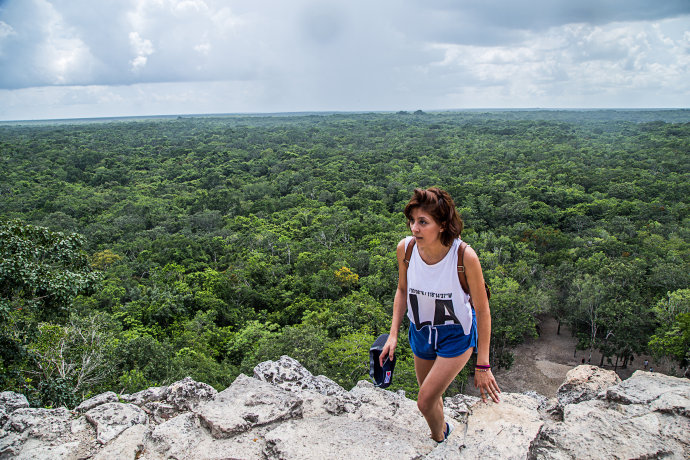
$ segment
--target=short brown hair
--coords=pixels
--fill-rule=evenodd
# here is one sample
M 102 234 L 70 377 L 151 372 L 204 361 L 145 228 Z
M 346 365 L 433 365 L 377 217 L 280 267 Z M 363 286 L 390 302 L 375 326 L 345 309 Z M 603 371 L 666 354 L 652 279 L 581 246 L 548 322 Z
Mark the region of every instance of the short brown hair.
M 460 236 L 464 226 L 463 222 L 456 210 L 454 202 L 451 196 L 445 191 L 436 187 L 432 187 L 425 190 L 418 188 L 414 190 L 413 195 L 404 209 L 404 213 L 407 218 L 407 224 L 409 229 L 413 210 L 419 207 L 429 214 L 444 230 L 440 236 L 442 244 L 446 246 L 450 246 L 454 240 Z

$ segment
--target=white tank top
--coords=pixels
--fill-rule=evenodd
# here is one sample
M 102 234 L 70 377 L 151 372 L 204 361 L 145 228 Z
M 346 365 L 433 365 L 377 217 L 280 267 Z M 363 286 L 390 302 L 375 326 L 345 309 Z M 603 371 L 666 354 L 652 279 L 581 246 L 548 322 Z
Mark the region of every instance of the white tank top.
M 470 332 L 472 323 L 472 309 L 468 296 L 462 288 L 458 279 L 457 268 L 458 248 L 461 241 L 458 237 L 453 243 L 445 257 L 438 263 L 431 265 L 426 264 L 419 254 L 417 245 L 413 248 L 407 271 L 407 315 L 411 322 L 418 330 L 427 325 L 435 327 L 446 325 L 458 324 L 462 325 L 465 335 Z M 413 237 L 405 238 L 405 246 L 406 250 Z

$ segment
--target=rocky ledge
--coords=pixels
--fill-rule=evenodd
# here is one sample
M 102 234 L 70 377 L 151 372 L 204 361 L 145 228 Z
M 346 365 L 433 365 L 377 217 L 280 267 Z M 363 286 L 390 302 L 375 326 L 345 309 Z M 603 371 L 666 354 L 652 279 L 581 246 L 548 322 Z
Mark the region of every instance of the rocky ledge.
M 690 458 L 690 380 L 639 371 L 623 382 L 614 373 L 592 366 L 578 366 L 569 372 L 555 399 L 549 400 L 537 394 L 503 394 L 501 404 L 483 403 L 475 397 L 460 395 L 445 399 L 446 417 L 453 420 L 457 428 L 445 443 L 438 445 L 429 438 L 427 426 L 413 401 L 398 393 L 382 390 L 363 380 L 348 392 L 325 376 L 314 376 L 294 359 L 284 356 L 280 360 L 261 363 L 254 370 L 253 378 L 242 374 L 223 392 L 188 378 L 165 387 L 151 388 L 128 396 L 108 392 L 85 401 L 74 410 L 29 408 L 25 396 L 10 392 L 0 393 L 0 458 L 39 459 L 285 459 L 443 459 L 447 458 L 546 459 L 604 458 L 609 459 Z

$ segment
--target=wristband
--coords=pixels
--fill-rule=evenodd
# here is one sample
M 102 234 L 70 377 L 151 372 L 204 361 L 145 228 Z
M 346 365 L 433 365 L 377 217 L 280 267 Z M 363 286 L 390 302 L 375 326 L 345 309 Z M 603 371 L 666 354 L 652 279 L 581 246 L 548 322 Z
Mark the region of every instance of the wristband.
M 492 367 L 489 365 L 475 365 L 475 368 L 478 369 L 489 369 Z

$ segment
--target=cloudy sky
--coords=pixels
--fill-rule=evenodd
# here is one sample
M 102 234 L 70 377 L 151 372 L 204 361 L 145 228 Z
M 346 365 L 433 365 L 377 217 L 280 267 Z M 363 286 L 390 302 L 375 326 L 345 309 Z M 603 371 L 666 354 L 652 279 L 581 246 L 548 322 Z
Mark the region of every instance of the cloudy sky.
M 12 120 L 174 114 L 496 108 L 690 107 L 690 0 L 159 0 L 0 0 L 0 120 Z

